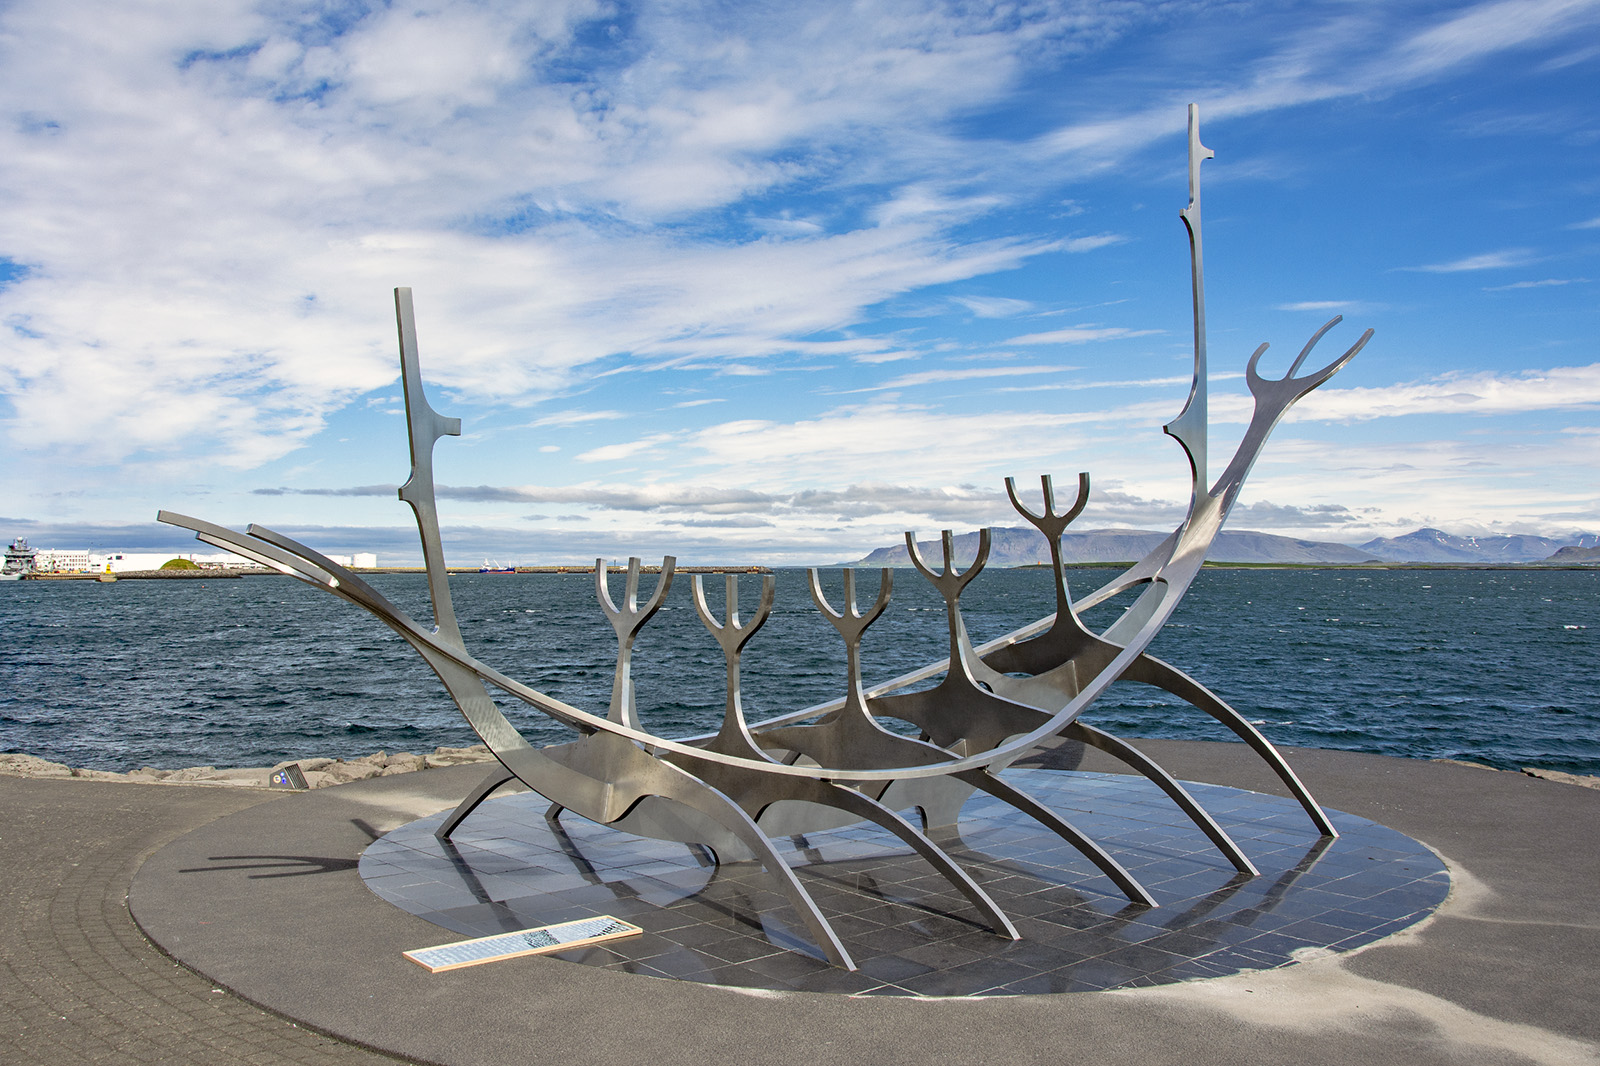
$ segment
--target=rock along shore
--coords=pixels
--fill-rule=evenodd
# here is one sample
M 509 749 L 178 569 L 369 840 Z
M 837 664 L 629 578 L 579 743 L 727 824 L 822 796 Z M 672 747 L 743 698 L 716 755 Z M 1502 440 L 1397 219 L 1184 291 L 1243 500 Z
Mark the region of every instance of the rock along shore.
M 154 784 L 268 788 L 272 772 L 297 764 L 310 788 L 314 789 L 368 778 L 420 771 L 433 768 L 494 761 L 486 746 L 438 747 L 430 754 L 380 752 L 353 759 L 316 758 L 289 760 L 268 767 L 219 769 L 210 765 L 168 770 L 148 767 L 122 772 L 75 768 L 31 755 L 16 753 L 0 753 L 0 774 L 38 778 L 72 778 Z

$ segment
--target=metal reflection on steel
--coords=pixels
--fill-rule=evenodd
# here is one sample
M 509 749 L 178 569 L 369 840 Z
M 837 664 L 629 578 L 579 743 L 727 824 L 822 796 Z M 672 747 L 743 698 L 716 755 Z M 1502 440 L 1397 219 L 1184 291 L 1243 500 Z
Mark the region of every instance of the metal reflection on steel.
M 447 839 L 478 804 L 503 785 L 519 781 L 549 800 L 552 822 L 568 812 L 626 832 L 700 846 L 723 862 L 755 860 L 792 905 L 821 952 L 837 966 L 855 969 L 849 949 L 772 843 L 773 839 L 868 821 L 886 830 L 933 868 L 999 938 L 1016 939 L 1019 931 L 952 851 L 965 799 L 978 790 L 997 798 L 1079 850 L 1135 906 L 1158 906 L 1160 898 L 1135 879 L 1117 858 L 1047 805 L 1001 779 L 998 772 L 1023 758 L 1073 741 L 1095 747 L 1156 783 L 1244 877 L 1258 872 L 1248 856 L 1172 775 L 1130 743 L 1077 719 L 1116 680 L 1161 687 L 1235 732 L 1276 772 L 1325 839 L 1338 835 L 1329 819 L 1275 747 L 1239 713 L 1197 680 L 1146 651 L 1193 581 L 1271 431 L 1293 404 L 1345 367 L 1373 335 L 1371 329 L 1331 362 L 1302 374 L 1302 365 L 1339 316 L 1317 331 L 1280 379 L 1261 375 L 1262 344 L 1244 368 L 1255 409 L 1240 445 L 1214 482 L 1208 467 L 1207 358 L 1199 164 L 1214 154 L 1200 143 L 1197 108 L 1189 108 L 1189 203 L 1180 214 L 1190 237 L 1195 369 L 1183 410 L 1163 429 L 1182 446 L 1193 480 L 1187 514 L 1161 545 L 1114 580 L 1075 602 L 1068 588 L 1060 538 L 1090 498 L 1089 474 L 1079 474 L 1075 502 L 1060 510 L 1050 475 L 1041 477 L 1042 507 L 1036 512 L 1009 478 L 1005 488 L 1015 509 L 1046 538 L 1052 557 L 1054 611 L 1003 637 L 975 647 L 962 620 L 960 597 L 987 563 L 991 536 L 983 529 L 974 562 L 958 571 L 949 530 L 937 566 L 923 556 L 912 533 L 905 534 L 912 565 L 945 601 L 949 657 L 869 688 L 861 676 L 863 634 L 890 601 L 891 572 L 884 570 L 874 604 L 863 610 L 857 602 L 854 571 L 845 570 L 843 601 L 836 609 L 811 573 L 812 598 L 846 644 L 847 672 L 839 699 L 758 722 L 747 721 L 740 699 L 740 656 L 773 609 L 774 582 L 764 580 L 755 611 L 741 622 L 738 583 L 728 576 L 721 618 L 708 603 L 700 577 L 693 580 L 692 603 L 727 662 L 722 728 L 703 737 L 667 738 L 646 729 L 636 703 L 634 644 L 671 589 L 676 561 L 666 557 L 646 602 L 639 604 L 640 559 L 629 560 L 621 606 L 613 599 L 607 565 L 596 562 L 597 599 L 618 638 L 611 702 L 601 712 L 572 706 L 509 677 L 468 652 L 455 619 L 439 530 L 431 454 L 440 436 L 460 434 L 460 421 L 434 412 L 425 395 L 410 289 L 395 290 L 412 469 L 399 497 L 414 509 L 434 608 L 432 625 L 415 620 L 353 573 L 310 548 L 258 525 L 242 533 L 163 510 L 159 520 L 194 530 L 199 539 L 264 563 L 366 609 L 411 645 L 431 667 L 499 763 L 442 823 L 437 835 Z M 519 734 L 488 693 L 491 686 L 574 730 L 572 740 L 536 747 Z M 1095 633 L 1081 613 L 1123 592 L 1133 601 L 1112 626 Z M 921 740 L 884 727 L 887 719 L 910 724 Z M 941 674 L 935 687 L 913 691 L 916 682 Z M 920 827 L 898 812 L 915 810 Z

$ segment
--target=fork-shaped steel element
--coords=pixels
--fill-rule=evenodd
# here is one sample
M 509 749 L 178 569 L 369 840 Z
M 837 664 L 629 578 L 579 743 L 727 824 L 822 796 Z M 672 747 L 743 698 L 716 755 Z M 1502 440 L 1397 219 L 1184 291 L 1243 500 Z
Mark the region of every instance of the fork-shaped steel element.
M 1067 527 L 1082 513 L 1089 499 L 1090 487 L 1090 476 L 1088 472 L 1079 472 L 1076 499 L 1066 512 L 1057 512 L 1052 477 L 1048 473 L 1041 476 L 1043 503 L 1043 513 L 1035 514 L 1018 498 L 1014 478 L 1006 477 L 1005 484 L 1007 495 L 1015 510 L 1042 534 L 1050 550 L 1057 605 L 1056 618 L 1052 630 L 1075 626 L 1077 620 L 1073 610 L 1065 576 L 1061 539 Z
M 999 694 L 1001 680 L 1014 686 L 1028 683 L 998 676 L 977 657 L 962 617 L 959 601 L 962 591 L 984 568 L 991 549 L 991 530 L 980 529 L 978 550 L 971 565 L 964 572 L 956 569 L 952 530 L 941 531 L 942 569 L 936 572 L 925 560 L 911 532 L 905 533 L 908 552 L 914 566 L 944 598 L 949 634 L 949 664 L 944 679 L 931 690 L 877 697 L 869 704 L 874 712 L 915 723 L 936 744 L 964 757 L 995 747 L 1010 736 L 1030 732 L 1039 725 L 1042 717 L 1032 704 Z
M 945 568 L 935 572 L 924 558 L 912 533 L 905 535 L 911 562 L 942 596 L 950 630 L 950 666 L 938 688 L 908 696 L 884 696 L 873 703 L 876 710 L 917 722 L 936 744 L 966 756 L 999 745 L 1006 737 L 1028 732 L 1037 725 L 1016 704 L 1021 703 L 1052 715 L 1077 693 L 1077 666 L 1071 656 L 1081 642 L 1054 640 L 1041 658 L 1043 666 L 1032 679 L 1016 679 L 991 669 L 978 655 L 962 617 L 962 592 L 989 560 L 990 530 L 978 530 L 978 554 L 962 574 L 955 570 L 954 540 L 948 529 L 941 532 Z M 1034 514 L 1018 500 L 1013 480 L 1005 479 L 1014 506 L 1048 538 L 1056 572 L 1056 626 L 1076 624 L 1061 565 L 1061 534 L 1088 502 L 1089 474 L 1078 474 L 1078 499 L 1065 515 L 1057 511 L 1050 475 L 1045 474 L 1045 515 Z M 1032 640 L 1005 649 L 1043 644 L 1053 630 Z
M 893 810 L 869 795 L 883 792 L 885 782 L 860 790 L 825 780 L 780 778 L 743 769 L 716 765 L 698 768 L 703 779 L 757 820 L 763 831 L 781 833 L 797 808 L 804 812 L 805 824 L 815 827 L 818 807 L 833 808 L 841 825 L 864 819 L 888 831 L 915 850 L 976 907 L 994 933 L 1015 940 L 1020 934 L 983 888 L 942 849 Z M 727 665 L 727 705 L 721 730 L 707 745 L 708 749 L 731 755 L 774 761 L 770 754 L 760 749 L 746 727 L 739 695 L 739 661 L 742 650 L 769 616 L 774 601 L 775 578 L 764 576 L 762 597 L 755 616 L 746 624 L 739 621 L 736 575 L 726 577 L 725 621 L 718 623 L 706 600 L 702 578 L 695 575 L 693 586 L 697 613 L 723 649 Z M 890 582 L 886 575 L 877 605 L 863 617 L 855 607 L 853 572 L 846 571 L 846 607 L 843 613 L 830 610 L 812 572 L 813 595 L 830 619 L 854 633 L 846 643 L 858 648 L 861 631 L 887 607 Z M 812 927 L 820 944 L 848 959 L 832 930 L 804 893 L 790 895 L 810 923 L 810 912 L 819 915 Z M 860 692 L 859 661 L 853 664 L 854 691 Z M 838 730 L 838 725 L 813 728 Z
M 1013 507 L 1045 536 L 1051 549 L 1057 591 L 1057 613 L 1050 629 L 1036 637 L 1001 647 L 980 659 L 967 639 L 961 643 L 967 672 L 989 691 L 1047 714 L 1060 709 L 1077 694 L 1079 673 L 1089 676 L 1105 668 L 1121 649 L 1090 632 L 1076 615 L 1067 590 L 1060 537 L 1087 502 L 1090 475 L 1080 472 L 1078 498 L 1067 513 L 1056 512 L 1050 475 L 1042 476 L 1044 514 L 1035 514 L 1019 500 L 1012 478 L 1005 482 Z M 1217 846 L 1239 871 L 1254 876 L 1258 870 L 1233 840 L 1176 778 L 1132 744 L 1076 719 L 1062 731 L 1062 737 L 1098 748 L 1137 770 L 1161 788 Z M 1032 674 L 1027 678 L 1017 678 L 1016 673 Z
M 865 713 L 865 703 L 860 652 L 861 639 L 865 631 L 886 609 L 892 595 L 893 571 L 888 568 L 882 568 L 878 595 L 872 607 L 863 615 L 857 607 L 855 580 L 856 570 L 847 567 L 843 572 L 844 597 L 842 609 L 837 611 L 832 608 L 821 588 L 818 569 L 813 568 L 808 571 L 809 587 L 814 603 L 845 641 L 847 655 L 848 699 Z
M 1047 631 L 1029 639 L 1005 645 L 984 660 L 1001 672 L 1023 672 L 1039 676 L 1050 675 L 1054 684 L 1069 698 L 1077 693 L 1077 677 L 1080 669 L 1098 668 L 1113 655 L 1095 655 L 1095 638 L 1078 617 L 1072 601 L 1065 574 L 1065 562 L 1061 539 L 1068 525 L 1080 515 L 1088 502 L 1091 476 L 1086 472 L 1079 472 L 1077 498 L 1065 513 L 1056 510 L 1052 479 L 1048 474 L 1041 477 L 1044 509 L 1042 514 L 1036 514 L 1020 500 L 1013 478 L 1006 478 L 1006 490 L 1014 509 L 1044 536 L 1051 554 L 1056 597 L 1056 613 Z M 1090 661 L 1077 662 L 1086 655 Z
M 868 703 L 870 712 L 907 721 L 922 729 L 925 737 L 954 755 L 969 756 L 995 748 L 1010 737 L 1031 732 L 1047 722 L 1049 713 L 1011 695 L 1009 691 L 1043 686 L 1041 682 L 1009 678 L 991 671 L 976 655 L 960 614 L 959 599 L 964 588 L 981 572 L 991 551 L 991 530 L 982 529 L 974 562 L 963 572 L 956 569 L 952 530 L 941 531 L 942 569 L 936 572 L 922 556 L 912 532 L 905 534 L 913 564 L 945 599 L 951 650 L 945 678 L 933 689 L 877 697 Z M 1046 826 L 1085 855 L 1135 903 L 1155 907 L 1155 898 L 1104 848 L 1051 809 L 983 767 L 953 774 L 955 781 L 990 794 Z M 901 784 L 885 798 L 898 808 L 908 801 L 918 806 L 930 831 L 953 832 L 966 792 L 956 791 L 944 796 L 927 786 Z M 1066 701 L 1047 700 L 1052 712 Z
M 957 571 L 954 560 L 953 530 L 941 531 L 941 542 L 943 553 L 943 569 L 937 573 L 927 564 L 916 542 L 914 532 L 906 531 L 905 538 L 909 557 L 913 565 L 940 593 L 948 604 L 956 602 L 961 592 L 983 569 L 992 548 L 992 532 L 987 527 L 980 530 L 978 551 L 971 565 L 964 571 Z
M 1082 513 L 1088 501 L 1090 486 L 1090 474 L 1085 471 L 1079 473 L 1077 494 L 1071 507 L 1063 513 L 1056 510 L 1052 475 L 1046 474 L 1041 476 L 1044 511 L 1040 514 L 1034 514 L 1019 498 L 1016 492 L 1014 478 L 1006 477 L 1005 484 L 1008 496 L 1014 508 L 1049 540 L 1057 542 L 1068 526 Z
M 770 616 L 775 597 L 775 576 L 768 574 L 763 576 L 761 598 L 755 614 L 746 622 L 740 621 L 737 574 L 725 574 L 725 620 L 719 623 L 707 603 L 702 575 L 694 575 L 692 585 L 694 602 L 701 621 L 717 640 L 726 660 L 726 701 L 723 722 L 719 733 L 707 746 L 712 750 L 747 758 L 767 758 L 748 731 L 741 703 L 740 690 L 740 658 L 743 649 Z
M 999 695 L 999 682 L 1025 684 L 997 675 L 977 657 L 962 617 L 959 602 L 962 591 L 983 570 L 991 549 L 991 530 L 980 529 L 978 550 L 972 564 L 963 572 L 956 569 L 952 530 L 941 531 L 942 569 L 936 572 L 925 560 L 911 532 L 904 534 L 912 563 L 944 598 L 949 634 L 950 660 L 944 679 L 931 690 L 878 697 L 871 702 L 874 712 L 916 723 L 933 742 L 964 757 L 992 748 L 1010 736 L 1031 731 L 1043 716 L 1030 704 L 1021 707 L 1008 696 Z M 1053 510 L 1047 494 L 1046 512 Z
M 890 732 L 878 723 L 869 709 L 863 686 L 860 648 L 863 632 L 887 609 L 892 589 L 892 570 L 883 567 L 878 596 L 873 606 L 864 613 L 857 608 L 854 570 L 844 569 L 844 605 L 839 611 L 832 608 L 822 590 L 817 569 L 809 570 L 811 594 L 819 609 L 846 642 L 848 687 L 843 704 L 812 725 L 790 726 L 761 732 L 756 739 L 766 747 L 808 757 L 822 766 L 867 769 L 909 765 L 928 765 L 950 760 L 951 754 L 936 746 Z M 868 791 L 873 797 L 884 791 L 881 785 Z
M 675 557 L 667 556 L 663 561 L 655 588 L 648 602 L 641 608 L 638 603 L 638 596 L 641 559 L 632 556 L 628 563 L 623 606 L 619 608 L 612 600 L 608 586 L 607 565 L 603 559 L 597 559 L 595 567 L 597 595 L 602 609 L 615 630 L 619 645 L 608 719 L 633 729 L 642 729 L 637 712 L 631 666 L 633 646 L 638 633 L 660 608 L 671 585 L 675 568 Z
M 1055 710 L 1076 694 L 1081 678 L 1096 676 L 1120 653 L 1121 646 L 1090 631 L 1078 616 L 1066 588 L 1058 540 L 1071 516 L 1055 516 L 1048 476 L 1045 480 L 1045 516 L 1036 516 L 1020 502 L 1009 478 L 1006 486 L 1014 507 L 1048 538 L 1058 572 L 1057 613 L 1046 631 L 1028 639 L 1005 643 L 987 652 L 969 671 L 998 694 L 1043 710 Z M 1337 830 L 1281 754 L 1244 716 L 1186 673 L 1146 653 L 1128 666 L 1122 678 L 1162 688 L 1215 718 L 1248 743 L 1288 786 L 1321 832 L 1334 837 Z M 1060 735 L 1093 746 L 1133 767 L 1165 790 L 1243 873 L 1255 870 L 1232 840 L 1172 776 L 1136 747 L 1081 721 L 1073 721 Z M 1300 395 L 1324 381 L 1358 350 L 1359 344 L 1334 364 L 1289 386 L 1261 379 L 1263 394 L 1282 387 L 1286 393 L 1272 402 L 1292 404 L 1298 396 L 1287 396 L 1290 387 Z M 1177 534 L 1141 565 L 1148 574 L 1158 574 L 1180 542 Z M 1223 502 L 1204 492 L 1199 499 L 1201 518 Z M 1284 380 L 1289 380 L 1318 338 L 1334 324 L 1330 322 L 1314 337 Z M 1071 514 L 1081 510 L 1088 475 L 1080 475 L 1080 497 Z M 1018 672 L 1034 675 L 1026 680 L 1014 677 Z M 1056 517 L 1048 526 L 1041 518 Z M 1097 592 L 1089 602 L 1103 598 Z
M 946 529 L 939 536 L 944 554 L 944 569 L 935 572 L 924 558 L 913 533 L 906 533 L 906 550 L 913 565 L 944 598 L 944 610 L 950 629 L 950 667 L 934 691 L 939 699 L 922 692 L 923 700 L 908 702 L 925 704 L 926 723 L 920 722 L 936 743 L 965 756 L 986 750 L 1014 733 L 1027 733 L 1032 727 L 1020 729 L 1022 721 L 1010 706 L 991 706 L 988 713 L 976 716 L 967 711 L 957 711 L 957 704 L 1009 704 L 1011 699 L 994 699 L 1002 681 L 1017 686 L 1047 688 L 1051 686 L 999 677 L 979 658 L 962 617 L 962 592 L 989 562 L 990 530 L 978 530 L 978 554 L 966 571 L 955 571 L 955 537 Z M 1062 530 L 1083 508 L 1083 492 L 1069 515 L 1055 515 L 1048 476 L 1045 480 L 1045 513 L 1052 516 L 1045 522 Z M 1067 702 L 1046 694 L 1041 701 L 1021 699 L 1030 706 L 1048 706 L 1053 712 Z M 1070 680 L 1071 663 L 1061 664 L 1067 682 L 1050 681 L 1075 690 Z M 1051 543 L 1051 554 L 1059 560 L 1061 550 L 1059 530 Z M 1086 485 L 1088 474 L 1083 474 L 1081 485 Z
M 1342 316 L 1336 315 L 1315 332 L 1281 378 L 1268 378 L 1258 373 L 1259 361 L 1270 345 L 1263 343 L 1253 353 L 1246 367 L 1247 384 L 1255 400 L 1252 419 L 1233 461 L 1218 481 L 1212 494 L 1223 498 L 1224 511 L 1230 508 L 1268 435 L 1291 406 L 1332 377 L 1355 357 L 1373 337 L 1374 330 L 1369 328 L 1342 354 L 1319 369 L 1303 374 L 1297 374 L 1313 349 L 1327 332 L 1342 321 Z

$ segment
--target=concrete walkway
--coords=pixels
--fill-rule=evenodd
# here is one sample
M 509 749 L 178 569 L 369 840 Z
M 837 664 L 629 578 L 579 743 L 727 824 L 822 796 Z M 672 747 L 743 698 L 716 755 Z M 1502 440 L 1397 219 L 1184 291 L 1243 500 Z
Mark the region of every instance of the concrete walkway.
M 226 993 L 153 947 L 130 919 L 125 897 L 136 870 L 150 853 L 191 830 L 260 803 L 276 806 L 282 794 L 224 788 L 176 787 L 0 776 L 0 1062 L 9 1064 L 124 1063 L 382 1063 L 396 1060 L 311 1032 Z
M 1491 1063 L 1600 1064 L 1600 792 L 1514 774 L 1337 752 L 1293 751 L 1290 759 L 1325 804 L 1384 823 L 1429 844 L 1449 859 L 1456 891 L 1431 921 L 1363 951 L 1230 978 L 1113 993 L 928 1001 L 764 994 L 630 976 L 534 957 L 431 976 L 398 953 L 453 937 L 379 900 L 360 883 L 354 862 L 373 835 L 453 803 L 481 773 L 469 767 L 390 777 L 297 795 L 0 777 L 5 906 L 0 912 L 0 1062 L 393 1062 L 352 1042 L 441 1063 L 859 1064 L 936 1063 Z M 1151 742 L 1143 746 L 1181 777 L 1279 793 L 1242 745 Z M 123 904 L 131 886 L 134 913 L 171 953 L 210 977 L 184 970 L 143 938 Z M 341 1038 L 332 1040 L 257 1009 L 251 1002 Z

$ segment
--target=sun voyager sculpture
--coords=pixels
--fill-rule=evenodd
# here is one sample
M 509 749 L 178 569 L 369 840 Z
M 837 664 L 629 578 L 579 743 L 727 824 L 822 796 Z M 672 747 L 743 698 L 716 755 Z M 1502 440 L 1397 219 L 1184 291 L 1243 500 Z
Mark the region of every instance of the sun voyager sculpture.
M 720 618 L 707 602 L 701 575 L 693 577 L 694 606 L 726 659 L 726 708 L 716 734 L 674 740 L 647 731 L 635 706 L 632 651 L 636 636 L 661 606 L 673 581 L 674 558 L 664 559 L 652 593 L 640 604 L 640 560 L 630 559 L 622 604 L 611 599 L 605 562 L 596 560 L 599 604 L 615 630 L 618 647 L 610 706 L 603 715 L 556 700 L 483 663 L 466 648 L 453 609 L 436 508 L 431 458 L 438 438 L 460 433 L 460 420 L 437 414 L 425 397 L 409 288 L 394 290 L 412 469 L 398 496 L 413 509 L 420 534 L 434 616 L 431 626 L 409 616 L 361 578 L 311 548 L 258 525 L 242 533 L 164 510 L 158 519 L 194 531 L 200 540 L 271 566 L 367 610 L 411 645 L 435 673 L 498 763 L 437 830 L 446 839 L 478 805 L 503 785 L 518 781 L 549 800 L 552 819 L 567 811 L 632 834 L 705 846 L 722 862 L 759 861 L 832 963 L 853 970 L 851 953 L 777 849 L 772 839 L 869 821 L 896 836 L 943 876 L 1002 938 L 1018 939 L 1017 929 L 984 889 L 936 842 L 957 824 L 965 799 L 981 790 L 1067 841 L 1107 875 L 1135 906 L 1158 902 L 1112 855 L 1048 806 L 1002 779 L 1000 771 L 1039 750 L 1075 740 L 1115 757 L 1159 786 L 1244 876 L 1258 873 L 1248 857 L 1179 782 L 1135 747 L 1078 719 L 1113 682 L 1125 680 L 1160 687 L 1224 724 L 1272 767 L 1325 838 L 1338 835 L 1332 823 L 1274 746 L 1232 707 L 1184 672 L 1146 652 L 1189 588 L 1272 429 L 1292 405 L 1344 367 L 1373 336 L 1369 329 L 1337 359 L 1303 374 L 1302 365 L 1339 316 L 1314 333 L 1281 379 L 1261 375 L 1262 343 L 1245 367 L 1255 410 L 1240 445 L 1217 481 L 1208 485 L 1207 361 L 1199 164 L 1215 154 L 1200 144 L 1197 107 L 1190 105 L 1188 138 L 1189 204 L 1180 214 L 1189 235 L 1193 289 L 1194 375 L 1187 403 L 1164 429 L 1186 452 L 1194 482 L 1186 516 L 1159 547 L 1102 588 L 1074 602 L 1067 587 L 1060 538 L 1088 501 L 1089 475 L 1080 473 L 1075 502 L 1061 510 L 1048 475 L 1042 478 L 1042 507 L 1035 512 L 1007 478 L 1010 501 L 1051 546 L 1055 611 L 1005 636 L 975 647 L 961 619 L 960 596 L 983 569 L 991 543 L 985 529 L 972 565 L 958 571 L 949 530 L 937 567 L 922 555 L 912 533 L 905 534 L 912 564 L 945 600 L 950 656 L 869 690 L 863 683 L 860 650 L 863 634 L 890 602 L 892 571 L 884 569 L 875 603 L 863 611 L 856 601 L 854 571 L 845 570 L 843 603 L 832 605 L 811 570 L 811 596 L 846 644 L 847 671 L 842 698 L 758 722 L 747 721 L 740 702 L 740 656 L 772 611 L 776 581 L 767 574 L 754 613 L 741 619 L 735 576 L 726 574 L 725 610 Z M 569 741 L 536 747 L 522 737 L 490 697 L 489 687 L 510 695 L 574 731 Z M 1123 592 L 1132 605 L 1103 633 L 1087 628 L 1080 613 Z M 884 727 L 884 719 L 911 724 L 920 739 Z M 942 672 L 942 681 L 922 691 L 910 686 Z M 897 812 L 916 811 L 920 827 Z

